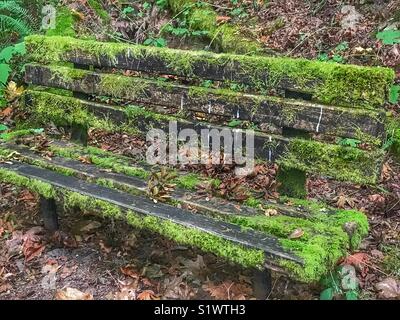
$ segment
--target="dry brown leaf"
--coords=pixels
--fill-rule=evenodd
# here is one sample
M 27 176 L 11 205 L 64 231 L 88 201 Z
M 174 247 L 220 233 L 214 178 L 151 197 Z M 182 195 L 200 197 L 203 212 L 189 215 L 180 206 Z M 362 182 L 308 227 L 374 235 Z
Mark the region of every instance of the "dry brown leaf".
M 92 161 L 90 157 L 88 156 L 81 156 L 77 159 L 81 162 L 85 164 L 92 164 Z
M 217 16 L 216 18 L 216 22 L 219 24 L 227 22 L 231 20 L 231 17 L 227 16 Z
M 146 290 L 142 292 L 137 296 L 137 300 L 159 300 L 160 298 L 156 295 L 155 294 L 152 290 Z
M 93 296 L 89 293 L 85 293 L 77 289 L 68 287 L 62 290 L 57 290 L 55 297 L 55 300 L 93 300 Z
M 303 236 L 304 235 L 304 231 L 300 228 L 297 228 L 299 229 L 296 229 L 289 235 L 289 239 L 297 239 Z
M 388 278 L 384 280 L 375 285 L 376 289 L 380 291 L 379 296 L 386 299 L 400 298 L 400 283 L 396 280 L 392 278 Z
M 140 277 L 138 272 L 134 271 L 133 267 L 128 265 L 129 266 L 123 267 L 120 268 L 120 269 L 123 274 L 132 278 L 137 279 Z

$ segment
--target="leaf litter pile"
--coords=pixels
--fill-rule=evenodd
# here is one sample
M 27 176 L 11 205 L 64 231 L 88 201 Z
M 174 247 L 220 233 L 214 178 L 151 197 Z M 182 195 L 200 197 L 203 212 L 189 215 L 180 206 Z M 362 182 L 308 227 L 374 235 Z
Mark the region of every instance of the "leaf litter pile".
M 61 222 L 61 230 L 51 237 L 42 229 L 36 196 L 25 189 L 19 190 L 7 184 L 0 184 L 0 299 L 48 299 L 71 300 L 111 299 L 134 300 L 180 299 L 253 299 L 249 271 L 227 264 L 211 255 L 187 247 L 183 247 L 146 232 L 135 232 L 123 223 L 104 221 L 89 213 L 69 212 Z M 388 33 L 381 32 L 395 22 L 394 12 L 400 7 L 399 0 L 377 1 L 370 5 L 360 1 L 350 1 L 345 11 L 341 1 L 271 1 L 268 7 L 261 6 L 264 1 L 245 1 L 220 0 L 212 2 L 219 15 L 219 21 L 240 24 L 245 33 L 277 54 L 340 62 L 394 67 L 399 77 L 400 55 L 400 44 Z M 314 176 L 308 176 L 308 198 L 320 200 L 339 208 L 362 210 L 368 215 L 371 227 L 370 233 L 358 251 L 339 262 L 340 272 L 346 273 L 350 283 L 341 283 L 341 287 L 350 290 L 355 282 L 361 290 L 360 299 L 400 299 L 400 164 L 389 158 L 384 165 L 380 184 L 375 188 L 337 182 Z M 235 176 L 233 165 L 206 165 L 177 168 L 220 180 L 217 186 L 206 185 L 198 187 L 197 196 L 206 198 L 214 195 L 241 202 L 246 201 L 246 188 L 256 190 L 259 198 L 274 200 L 279 196 L 275 176 L 278 168 L 274 165 L 258 164 L 253 175 L 242 178 Z M 159 33 L 161 26 L 172 19 L 165 10 L 156 9 L 131 21 L 127 9 L 125 16 L 115 11 L 114 1 L 103 0 L 104 8 L 112 14 L 107 27 L 85 1 L 63 0 L 72 9 L 82 13 L 77 29 L 90 30 L 102 40 L 107 40 L 111 30 L 123 38 L 140 43 Z M 115 153 L 142 159 L 146 149 L 145 141 L 135 136 L 117 133 L 112 134 L 97 130 L 90 133 L 90 144 Z M 278 276 L 273 280 L 273 291 L 268 299 L 311 299 L 339 297 L 335 288 L 326 290 L 323 285 L 305 286 Z M 15 118 L 24 118 L 11 104 L 0 112 L 0 122 L 12 126 Z M 47 149 L 47 140 L 38 138 L 30 146 L 44 157 L 49 158 L 53 156 Z M 135 1 L 131 8 L 138 11 L 143 10 L 144 1 Z M 186 48 L 185 41 L 176 41 L 167 45 Z M 301 237 L 303 230 L 296 229 L 291 238 Z M 397 114 L 399 105 L 392 105 L 390 109 Z M 80 159 L 84 163 L 90 163 L 90 159 Z M 54 127 L 46 130 L 53 133 Z M 266 212 L 267 216 L 277 212 Z

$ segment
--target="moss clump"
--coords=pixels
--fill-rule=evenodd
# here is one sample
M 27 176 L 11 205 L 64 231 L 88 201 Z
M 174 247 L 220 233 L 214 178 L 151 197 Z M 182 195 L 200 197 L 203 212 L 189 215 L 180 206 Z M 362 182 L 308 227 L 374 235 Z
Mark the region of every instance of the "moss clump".
M 31 120 L 35 123 L 45 124 L 53 122 L 56 126 L 70 126 L 74 124 L 86 126 L 90 126 L 94 120 L 94 116 L 90 114 L 80 100 L 70 97 L 55 95 L 50 93 L 34 91 L 26 91 L 26 95 L 32 100 Z M 27 107 L 29 111 L 30 106 Z
M 54 29 L 50 29 L 46 32 L 46 36 L 63 36 L 74 37 L 76 34 L 74 27 L 75 21 L 76 23 L 76 18 L 68 7 L 57 8 L 56 22 L 56 26 Z
M 306 185 L 306 172 L 296 169 L 280 167 L 279 172 L 278 170 L 277 180 L 280 184 L 277 190 L 283 195 L 295 198 L 305 198 L 307 194 Z
M 162 220 L 155 217 L 149 216 L 142 217 L 132 212 L 128 212 L 126 218 L 129 224 L 137 228 L 144 229 L 148 229 L 153 231 L 177 242 L 183 244 L 195 246 L 207 252 L 213 253 L 245 267 L 262 267 L 265 260 L 265 253 L 261 250 L 250 249 L 226 240 L 220 238 L 211 234 L 195 229 L 176 224 L 170 221 Z
M 197 186 L 201 183 L 202 180 L 200 178 L 198 174 L 193 173 L 189 173 L 178 177 L 176 180 L 179 187 L 189 190 L 195 190 Z
M 88 0 L 88 3 L 89 5 L 101 19 L 106 26 L 109 23 L 110 19 L 110 17 L 106 10 L 104 10 L 104 9 L 98 0 Z
M 42 130 L 40 129 L 20 129 L 22 130 L 17 130 L 1 134 L 0 135 L 0 141 L 2 140 L 7 142 L 13 140 L 17 138 L 34 134 L 38 134 L 42 132 Z
M 383 150 L 366 151 L 350 147 L 329 144 L 307 140 L 295 139 L 290 141 L 284 154 L 277 162 L 281 167 L 300 170 L 308 173 L 312 173 L 329 176 L 344 181 L 349 181 L 361 184 L 375 184 L 378 180 L 380 168 L 384 154 Z
M 37 193 L 44 197 L 49 199 L 54 198 L 56 194 L 55 190 L 52 185 L 43 182 L 35 179 L 30 179 L 26 177 L 20 175 L 10 170 L 5 169 L 0 167 L 0 181 L 27 188 L 32 191 Z
M 357 248 L 360 243 L 362 238 L 368 234 L 368 223 L 367 218 L 363 213 L 356 211 L 339 210 L 336 214 L 330 214 L 318 213 L 309 219 L 304 219 L 285 216 L 276 216 L 272 217 L 258 216 L 249 217 L 247 216 L 233 216 L 229 218 L 231 222 L 238 224 L 246 228 L 262 231 L 278 237 L 279 241 L 283 248 L 299 256 L 304 262 L 304 266 L 285 260 L 279 260 L 280 265 L 294 273 L 298 279 L 307 282 L 311 282 L 319 280 L 323 275 L 327 274 L 330 269 L 334 267 L 338 260 L 347 254 L 347 250 Z M 354 233 L 350 235 L 343 229 L 346 222 L 351 222 L 355 223 L 357 227 Z M 297 229 L 301 229 L 304 233 L 300 238 L 294 239 L 290 239 L 290 235 Z
M 105 43 L 88 40 L 82 40 L 66 37 L 45 37 L 34 35 L 25 38 L 26 46 L 33 60 L 44 63 L 51 63 L 68 60 L 75 56 L 77 52 L 93 57 L 93 64 L 99 63 L 99 57 L 107 57 L 112 64 L 117 64 L 116 56 L 122 56 L 128 59 L 142 59 L 146 57 L 152 57 L 163 62 L 174 74 L 192 77 L 196 76 L 194 67 L 204 66 L 212 68 L 224 66 L 237 71 L 234 79 L 229 78 L 225 79 L 221 74 L 221 80 L 237 80 L 251 86 L 257 91 L 266 92 L 275 88 L 285 88 L 311 94 L 314 100 L 321 103 L 356 108 L 380 108 L 384 103 L 394 79 L 394 71 L 388 68 L 374 67 L 364 67 L 282 57 L 249 56 L 229 54 L 214 54 L 209 52 L 191 51 L 141 46 L 135 46 L 117 43 Z
M 147 179 L 150 175 L 147 171 L 141 168 L 131 166 L 117 157 L 109 156 L 105 157 L 101 155 L 95 155 L 93 151 L 96 148 L 89 148 L 88 153 L 91 163 L 92 163 L 102 168 L 111 169 L 115 172 L 137 177 L 143 179 Z M 56 155 L 72 159 L 77 160 L 82 156 L 82 151 L 78 149 L 54 146 L 50 146 L 50 150 L 56 154 Z
M 388 118 L 388 123 L 386 128 L 387 136 L 386 144 L 395 157 L 400 159 L 400 118 L 396 118 L 396 117 L 391 116 L 389 117 Z
M 182 14 L 184 11 L 189 27 L 193 30 L 206 31 L 211 42 L 215 46 L 223 52 L 230 52 L 244 54 L 262 52 L 262 45 L 256 41 L 252 40 L 245 36 L 238 26 L 233 26 L 228 24 L 218 25 L 218 14 L 211 6 L 205 3 L 198 4 L 195 0 L 168 0 L 169 4 L 172 10 L 175 14 Z

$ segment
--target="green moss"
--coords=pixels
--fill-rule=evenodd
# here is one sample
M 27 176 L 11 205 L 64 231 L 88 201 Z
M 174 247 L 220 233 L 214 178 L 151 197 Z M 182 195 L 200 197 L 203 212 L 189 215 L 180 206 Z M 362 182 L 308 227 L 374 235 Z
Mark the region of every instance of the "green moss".
M 28 178 L 20 175 L 10 170 L 0 168 L 0 181 L 8 183 L 27 188 L 32 191 L 37 193 L 44 197 L 49 199 L 54 198 L 56 194 L 54 188 L 50 184 L 42 182 L 38 180 Z
M 389 116 L 388 119 L 388 123 L 386 127 L 386 136 L 387 134 L 386 144 L 390 149 L 392 153 L 396 158 L 400 159 L 400 118 L 397 118 L 393 116 Z
M 137 177 L 143 179 L 147 179 L 150 174 L 145 170 L 141 168 L 131 166 L 120 159 L 116 157 L 110 156 L 104 157 L 99 151 L 96 156 L 93 146 L 87 149 L 90 161 L 94 164 L 102 168 L 111 169 L 115 172 L 122 173 L 128 175 Z M 82 150 L 71 148 L 53 146 L 50 146 L 50 150 L 59 156 L 77 160 L 82 156 Z
M 63 197 L 63 200 L 65 208 L 79 208 L 84 211 L 95 212 L 100 214 L 101 216 L 109 218 L 123 218 L 122 210 L 118 206 L 105 201 L 96 199 L 74 192 L 70 192 L 66 191 Z
M 244 203 L 245 205 L 250 207 L 257 208 L 261 205 L 261 201 L 258 199 L 253 198 L 255 197 L 249 197 Z
M 203 2 L 201 3 L 197 3 L 193 0 L 168 0 L 169 4 L 172 10 L 175 14 L 180 14 L 184 12 L 190 29 L 200 31 L 206 31 L 212 44 L 224 52 L 231 52 L 243 54 L 262 52 L 262 45 L 256 41 L 252 40 L 245 36 L 238 26 L 234 26 L 229 24 L 218 25 L 218 14 L 211 6 Z
M 302 258 L 304 262 L 304 266 L 285 260 L 279 260 L 280 265 L 294 273 L 298 279 L 307 282 L 317 281 L 322 276 L 328 273 L 329 270 L 334 267 L 338 260 L 346 255 L 348 249 L 354 249 L 358 247 L 362 238 L 368 234 L 368 223 L 367 218 L 362 212 L 354 211 L 339 210 L 334 214 L 317 213 L 309 219 L 304 219 L 285 216 L 276 216 L 272 217 L 260 216 L 231 216 L 229 220 L 244 227 L 266 232 L 280 238 L 279 243 L 287 250 L 297 255 Z M 355 223 L 357 227 L 354 233 L 350 235 L 346 233 L 344 226 L 346 222 L 351 222 Z M 299 239 L 290 239 L 291 234 L 300 228 L 304 233 Z
M 130 77 L 119 75 L 105 74 L 101 74 L 101 80 L 99 86 L 100 94 L 104 95 L 118 98 L 129 97 L 130 99 L 134 99 L 143 94 L 148 86 L 148 82 L 141 78 Z
M 162 61 L 171 68 L 173 73 L 179 75 L 194 76 L 193 65 L 203 64 L 216 67 L 222 65 L 234 67 L 243 78 L 249 79 L 248 84 L 258 91 L 267 92 L 271 89 L 285 87 L 290 82 L 290 88 L 298 91 L 312 94 L 313 100 L 323 103 L 356 108 L 380 108 L 384 103 L 394 79 L 394 71 L 388 68 L 372 67 L 364 67 L 282 57 L 247 56 L 228 54 L 214 54 L 209 52 L 191 51 L 141 46 L 135 46 L 117 43 L 105 43 L 86 40 L 80 40 L 67 37 L 44 37 L 36 35 L 27 37 L 25 41 L 33 60 L 44 63 L 52 63 L 65 60 L 68 54 L 78 51 L 96 58 L 103 57 L 109 58 L 110 62 L 115 62 L 118 55 L 139 59 L 146 57 L 153 57 Z M 114 90 L 112 83 L 108 83 L 109 87 Z
M 104 9 L 98 0 L 88 0 L 88 3 L 90 6 L 96 13 L 101 19 L 106 26 L 109 23 L 110 19 L 110 17 L 106 10 L 104 10 Z
M 155 217 L 149 216 L 142 217 L 132 212 L 128 212 L 126 218 L 129 224 L 140 229 L 148 229 L 153 231 L 177 242 L 183 244 L 195 246 L 207 252 L 213 253 L 245 267 L 260 267 L 263 265 L 265 258 L 265 253 L 261 250 L 250 249 L 220 238 L 211 234 L 195 229 L 176 224 L 170 221 L 162 220 Z
M 339 180 L 348 181 L 361 184 L 374 184 L 378 181 L 380 168 L 384 154 L 382 150 L 365 151 L 355 148 L 329 144 L 308 140 L 294 139 L 289 142 L 286 153 L 277 161 L 279 165 L 285 168 L 297 169 L 306 172 L 329 176 Z
M 202 180 L 200 178 L 198 174 L 193 173 L 189 173 L 178 177 L 176 180 L 179 187 L 189 190 L 195 190 L 197 186 L 201 183 Z
M 54 29 L 50 29 L 46 32 L 46 36 L 63 36 L 74 37 L 76 34 L 74 27 L 75 22 L 76 18 L 68 7 L 60 7 L 62 8 L 57 8 L 56 22 L 56 26 Z
M 94 116 L 88 112 L 84 105 L 77 98 L 56 95 L 46 92 L 30 91 L 26 91 L 26 93 L 32 100 L 31 120 L 34 122 L 42 124 L 47 124 L 52 122 L 58 126 L 69 126 L 75 124 L 87 126 L 90 126 L 94 120 Z M 27 106 L 28 110 L 31 106 Z
M 278 191 L 283 195 L 295 198 L 305 198 L 307 194 L 306 185 L 306 176 L 305 172 L 297 169 L 287 168 L 281 166 L 278 171 L 277 180 L 279 183 Z
M 1 134 L 0 136 L 0 140 L 9 141 L 13 140 L 20 137 L 27 136 L 41 132 L 41 130 L 39 129 L 20 129 L 22 130 L 17 130 Z

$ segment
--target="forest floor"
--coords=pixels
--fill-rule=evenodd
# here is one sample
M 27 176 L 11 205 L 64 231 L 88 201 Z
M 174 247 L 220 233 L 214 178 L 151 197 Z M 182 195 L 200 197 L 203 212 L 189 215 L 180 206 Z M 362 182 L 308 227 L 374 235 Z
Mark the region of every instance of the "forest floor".
M 110 224 L 93 215 L 69 211 L 61 221 L 61 231 L 50 237 L 42 230 L 36 197 L 27 190 L 18 190 L 8 184 L 0 184 L 0 299 L 64 299 L 69 296 L 87 299 L 253 299 L 249 271 L 230 265 L 211 255 L 180 246 L 149 233 L 134 231 L 124 224 L 117 222 Z M 268 7 L 261 9 L 252 7 L 254 1 L 244 1 L 218 0 L 211 3 L 224 19 L 242 26 L 243 32 L 281 55 L 329 60 L 338 59 L 347 63 L 389 66 L 395 69 L 400 81 L 400 45 L 385 46 L 375 38 L 375 32 L 400 21 L 393 16 L 394 10 L 400 8 L 400 1 L 375 1 L 371 4 L 362 4 L 358 1 L 345 1 L 357 9 L 349 23 L 355 24 L 349 29 L 344 27 L 343 1 L 330 0 L 322 1 L 271 1 Z M 371 228 L 369 236 L 364 240 L 359 250 L 348 257 L 344 263 L 353 265 L 356 269 L 363 299 L 400 298 L 400 163 L 389 156 L 384 164 L 380 184 L 374 187 L 364 187 L 313 176 L 308 176 L 308 198 L 325 202 L 335 207 L 361 210 L 367 214 Z M 72 8 L 86 15 L 76 27 L 78 33 L 95 33 L 99 40 L 105 40 L 117 31 L 120 37 L 139 43 L 150 37 L 158 36 L 160 28 L 172 18 L 166 11 L 155 9 L 148 13 L 134 18 L 121 15 L 111 1 L 102 1 L 111 16 L 106 28 L 99 16 L 82 1 L 63 0 Z M 256 177 L 236 178 L 230 166 L 180 168 L 218 178 L 224 182 L 215 192 L 235 198 L 241 195 L 229 194 L 237 185 L 250 186 L 260 191 L 267 200 L 278 197 L 275 180 L 276 169 L 274 165 L 258 165 Z M 318 285 L 306 286 L 274 274 L 274 287 L 269 299 L 318 299 L 322 288 Z M 90 136 L 90 144 L 115 153 L 129 155 L 133 146 L 143 148 L 143 140 L 133 136 L 93 131 Z M 185 37 L 179 39 L 166 37 L 172 47 L 188 48 L 192 39 Z M 143 8 L 144 1 L 136 1 L 131 4 L 139 13 Z M 0 120 L 12 122 L 12 114 L 0 114 Z M 387 107 L 396 113 L 400 105 Z M 206 196 L 206 190 L 197 190 L 200 195 Z

